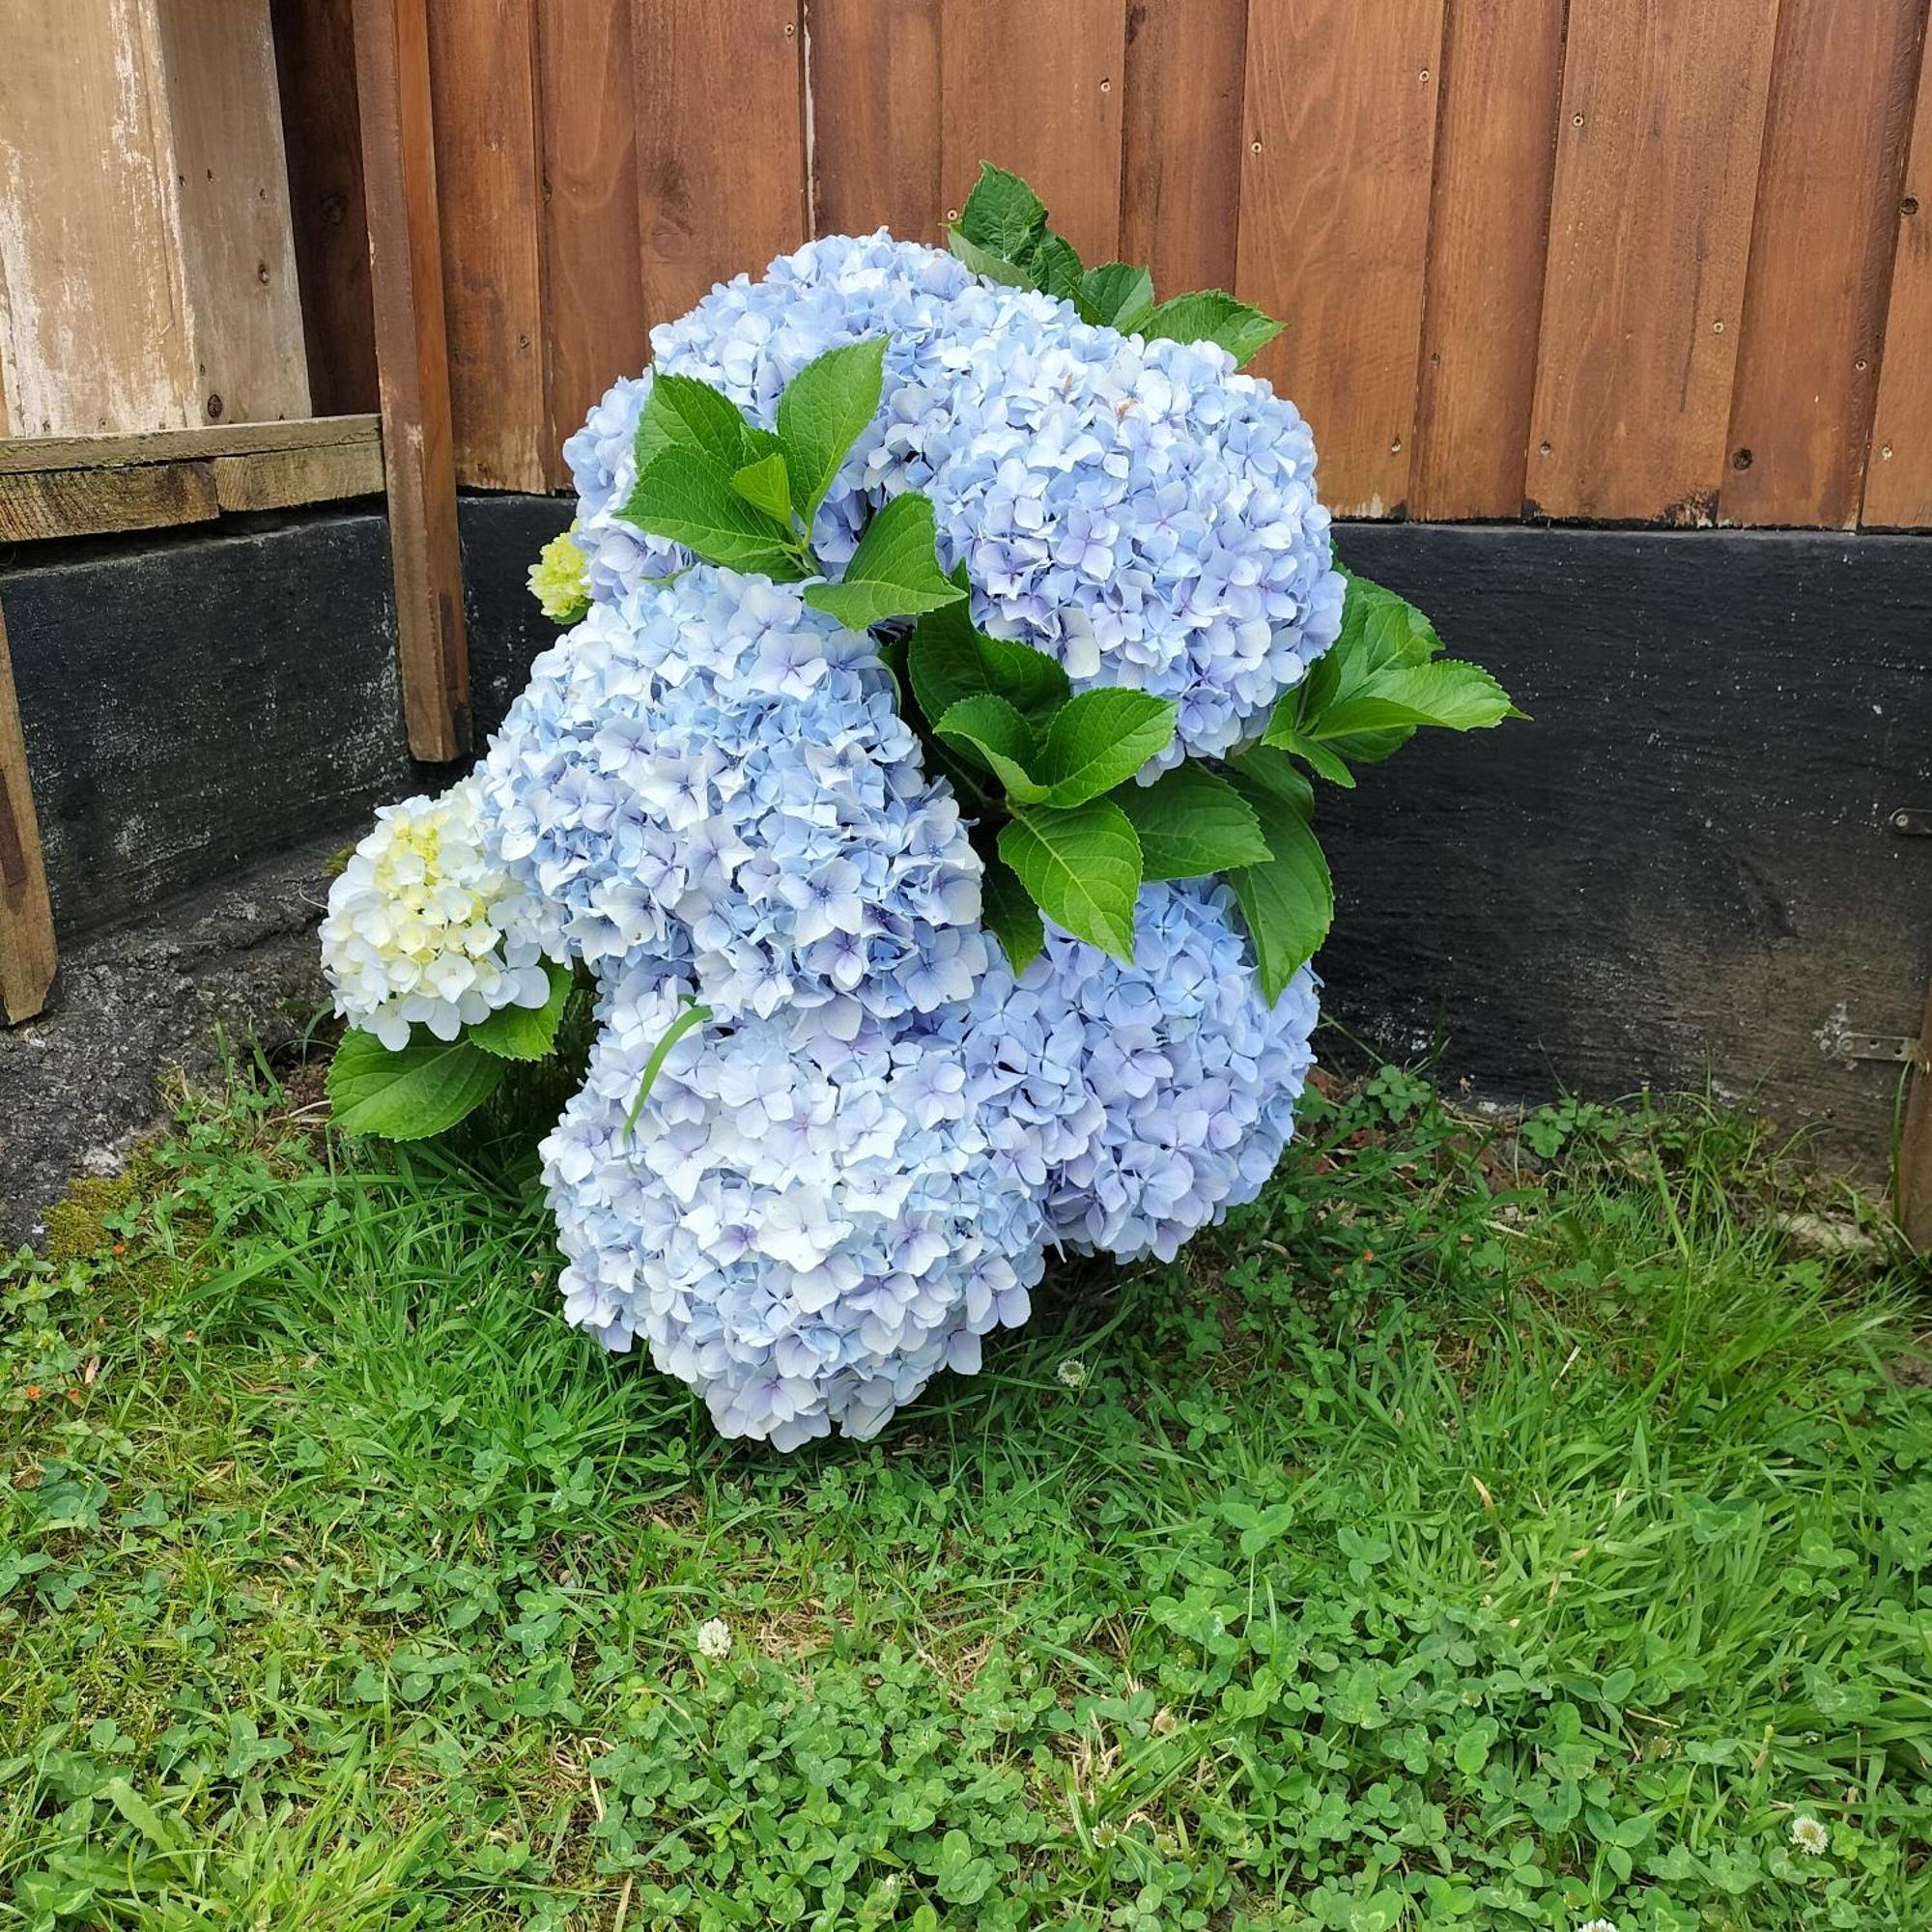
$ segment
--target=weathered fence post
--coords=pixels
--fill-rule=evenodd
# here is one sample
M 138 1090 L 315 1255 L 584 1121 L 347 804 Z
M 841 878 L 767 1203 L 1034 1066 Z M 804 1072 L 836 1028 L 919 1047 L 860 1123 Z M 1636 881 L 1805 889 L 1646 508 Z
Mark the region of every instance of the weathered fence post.
M 25 1021 L 41 1011 L 56 970 L 55 939 L 4 619 L 0 612 L 0 1011 L 9 1025 Z
M 355 0 L 355 39 L 375 326 L 404 704 L 411 750 L 423 760 L 447 763 L 470 747 L 469 667 L 464 615 L 432 117 L 425 0 Z

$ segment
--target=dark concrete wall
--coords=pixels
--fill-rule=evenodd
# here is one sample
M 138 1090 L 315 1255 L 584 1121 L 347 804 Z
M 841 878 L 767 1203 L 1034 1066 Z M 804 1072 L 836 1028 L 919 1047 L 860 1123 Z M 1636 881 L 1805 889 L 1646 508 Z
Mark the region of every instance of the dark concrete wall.
M 450 772 L 411 761 L 402 727 L 385 521 L 374 511 L 240 521 L 217 533 L 160 536 L 137 545 L 80 545 L 43 562 L 47 546 L 14 553 L 29 560 L 0 571 L 0 606 L 7 623 L 58 930 L 65 943 L 283 854 L 309 839 L 356 829 L 376 804 L 449 781 Z M 555 633 L 532 604 L 522 579 L 537 548 L 568 521 L 568 506 L 553 499 L 478 497 L 465 500 L 464 548 L 474 712 L 483 729 L 494 725 L 522 683 L 528 659 Z
M 1376 1050 L 1409 1057 L 1442 1045 L 1441 1071 L 1493 1096 L 1716 1085 L 1796 1124 L 1823 1123 L 1832 1155 L 1883 1161 L 1899 1068 L 1843 1063 L 1827 1050 L 1842 1031 L 1914 1034 L 1932 960 L 1932 843 L 1889 829 L 1895 808 L 1932 805 L 1932 538 L 1352 525 L 1339 534 L 1345 558 L 1421 602 L 1452 644 L 1495 668 L 1535 722 L 1467 738 L 1423 738 L 1348 793 L 1322 789 L 1319 818 L 1338 877 L 1338 929 L 1321 960 L 1331 1010 Z M 401 731 L 385 536 L 380 515 L 352 511 L 251 521 L 209 534 L 17 554 L 0 579 L 66 968 L 50 1017 L 0 1040 L 0 1204 L 27 1092 L 46 1089 L 63 1008 L 93 1012 L 95 1033 L 136 1025 L 113 990 L 140 959 L 158 1001 L 190 954 L 196 997 L 174 996 L 185 1025 L 218 1013 L 225 944 L 256 990 L 230 1016 L 260 1026 L 267 980 L 298 1003 L 317 996 L 284 935 L 320 895 L 314 856 L 357 835 L 374 805 L 452 777 L 411 763 Z M 523 573 L 570 510 L 556 498 L 467 498 L 463 527 L 475 717 L 493 725 L 553 631 L 526 595 Z M 71 1095 L 92 1145 L 147 1116 L 144 1064 L 182 1054 L 183 1027 L 156 1027 L 108 1096 Z M 60 1061 L 59 1081 L 85 1084 L 95 1054 Z
M 1888 1147 L 1901 1068 L 1843 1062 L 1829 1051 L 1846 1030 L 1915 1037 L 1932 966 L 1932 838 L 1900 837 L 1889 824 L 1896 808 L 1932 805 L 1932 538 L 1867 535 L 1352 526 L 1338 533 L 1345 560 L 1421 603 L 1450 644 L 1493 668 L 1534 721 L 1466 737 L 1425 733 L 1349 794 L 1324 790 L 1318 809 L 1338 882 L 1337 930 L 1321 961 L 1334 1010 L 1400 1052 L 1444 1039 L 1443 1074 L 1472 1075 L 1485 1092 L 1624 1094 L 1645 1084 L 1754 1097 L 1782 1123 L 1819 1127 L 1821 1150 L 1878 1162 Z

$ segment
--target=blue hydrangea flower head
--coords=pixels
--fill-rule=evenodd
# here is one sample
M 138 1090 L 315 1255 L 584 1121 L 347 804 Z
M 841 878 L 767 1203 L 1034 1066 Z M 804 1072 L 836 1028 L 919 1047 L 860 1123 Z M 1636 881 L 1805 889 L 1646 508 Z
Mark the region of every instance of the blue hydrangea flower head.
M 1056 1241 L 1075 1252 L 1105 1252 L 1123 1262 L 1151 1255 L 1171 1262 L 1186 1239 L 1258 1195 L 1293 1134 L 1293 1109 L 1313 1062 L 1310 1038 L 1318 1017 L 1317 980 L 1303 967 L 1271 1007 L 1264 1001 L 1232 893 L 1216 880 L 1191 880 L 1145 886 L 1137 901 L 1133 960 L 1124 963 L 1049 925 L 1044 949 L 990 1020 L 1003 1033 L 1002 1059 L 1028 1067 L 1007 1106 L 1039 1132 L 1043 1113 L 1064 1125 L 1044 1180 L 1048 1221 Z M 1041 1067 L 1054 1070 L 1050 1102 L 1041 1105 Z
M 1240 743 L 1339 633 L 1344 582 L 1331 566 L 1328 515 L 1316 495 L 1314 440 L 1295 408 L 1215 345 L 1138 338 L 1082 323 L 1069 303 L 977 280 L 947 254 L 882 235 L 825 239 L 779 260 L 760 282 L 740 276 L 652 335 L 656 366 L 709 382 L 768 427 L 785 383 L 825 349 L 883 332 L 888 341 L 882 408 L 837 477 L 811 532 L 818 556 L 836 574 L 874 507 L 902 490 L 923 489 L 934 500 L 944 563 L 967 563 L 977 623 L 1045 649 L 1064 663 L 1075 687 L 1127 684 L 1177 702 L 1177 739 L 1146 776 L 1187 755 L 1220 755 Z M 631 446 L 650 378 L 616 385 L 565 449 L 580 490 L 580 532 L 594 593 L 610 598 L 682 560 L 674 545 L 642 536 L 618 516 L 636 478 Z
M 929 1010 L 969 993 L 991 956 L 980 923 L 981 865 L 948 783 L 928 781 L 873 642 L 806 606 L 798 588 L 703 564 L 603 605 L 543 657 L 489 750 L 482 778 L 503 864 L 554 921 L 554 949 L 595 965 L 650 957 L 692 975 L 700 999 L 724 1020 L 821 1008 L 836 1026 Z
M 543 1147 L 544 1173 L 568 1264 L 562 1279 L 567 1317 L 617 1350 L 642 1338 L 656 1365 L 700 1391 L 721 1433 L 794 1447 L 834 1428 L 867 1437 L 941 1370 L 976 1371 L 984 1334 L 1024 1321 L 1042 1267 L 1043 1213 L 1035 1195 L 989 1186 L 976 1105 L 957 1048 L 965 1012 L 880 1021 L 867 1014 L 849 1037 L 808 1010 L 698 1029 L 677 1040 L 631 1122 L 647 1060 L 692 996 L 691 985 L 649 962 L 615 972 L 606 987 L 587 1081 Z

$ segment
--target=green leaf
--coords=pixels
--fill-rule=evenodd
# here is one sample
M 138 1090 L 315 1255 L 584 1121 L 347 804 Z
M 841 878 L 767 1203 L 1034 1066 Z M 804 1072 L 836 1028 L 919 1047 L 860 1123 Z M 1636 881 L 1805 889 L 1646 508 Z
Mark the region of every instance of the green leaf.
M 747 501 L 734 485 L 732 471 L 712 457 L 694 447 L 676 446 L 661 451 L 642 472 L 621 515 L 640 528 L 681 544 L 711 562 L 741 570 L 762 572 L 778 581 L 792 581 L 805 574 L 790 546 L 790 532 L 773 517 Z
M 817 510 L 851 447 L 871 422 L 880 405 L 886 337 L 881 335 L 828 351 L 801 369 L 781 393 L 777 412 L 778 431 L 790 471 L 792 502 L 808 534 Z
M 1064 237 L 1049 233 L 1041 241 L 1031 259 L 1040 288 L 1053 298 L 1079 305 L 1083 292 L 1083 270 L 1077 251 Z
M 990 693 L 961 697 L 942 714 L 933 726 L 936 735 L 983 763 L 998 779 L 1009 800 L 1016 804 L 1037 804 L 1046 799 L 1048 790 L 1031 776 L 1030 767 L 1038 756 L 1035 734 L 1023 716 L 1006 699 Z
M 335 1124 L 345 1132 L 398 1140 L 424 1139 L 453 1126 L 491 1094 L 503 1074 L 505 1062 L 479 1049 L 465 1038 L 443 1043 L 417 1028 L 403 1050 L 391 1052 L 372 1035 L 356 1029 L 347 1033 L 337 1048 L 326 1082 Z
M 1180 295 L 1151 309 L 1139 323 L 1135 331 L 1149 337 L 1183 341 L 1209 340 L 1228 350 L 1241 368 L 1285 327 L 1262 310 L 1216 289 Z
M 1264 999 L 1272 1007 L 1297 971 L 1321 946 L 1333 918 L 1333 892 L 1327 865 L 1309 824 L 1296 804 L 1266 783 L 1258 781 L 1237 767 L 1231 781 L 1254 810 L 1271 855 L 1269 861 L 1226 873 L 1250 933 Z
M 154 1845 L 165 1853 L 177 1850 L 184 1834 L 173 1820 L 166 1818 L 134 1790 L 125 1777 L 115 1776 L 100 1787 L 98 1795 L 106 1800 L 121 1816 Z
M 1292 729 L 1277 737 L 1272 725 L 1265 742 L 1279 747 L 1299 757 L 1320 777 L 1343 788 L 1354 788 L 1355 781 L 1346 761 L 1327 746 Z
M 696 379 L 660 371 L 656 372 L 640 416 L 636 440 L 637 467 L 640 474 L 663 450 L 676 445 L 697 449 L 731 470 L 744 462 L 747 424 L 736 405 L 716 389 Z
M 1068 810 L 1020 807 L 998 836 L 999 854 L 1046 916 L 1068 932 L 1125 961 L 1132 957 L 1134 901 L 1141 882 L 1141 855 L 1137 836 L 1122 809 L 1107 799 L 1094 799 Z
M 508 1060 L 534 1061 L 546 1058 L 552 1050 L 574 980 L 569 966 L 548 960 L 544 961 L 551 988 L 544 1006 L 535 1009 L 509 1007 L 495 1010 L 481 1022 L 467 1029 L 467 1038 L 485 1051 Z
M 923 748 L 928 779 L 946 778 L 949 781 L 968 817 L 988 818 L 1000 810 L 998 788 L 982 766 L 968 759 L 937 738 L 928 735 L 923 739 Z
M 1114 688 L 1085 692 L 1073 697 L 1054 715 L 1036 773 L 1049 788 L 1049 803 L 1058 808 L 1070 808 L 1111 790 L 1170 744 L 1176 727 L 1176 707 L 1172 702 L 1133 689 Z
M 980 177 L 962 208 L 956 230 L 970 242 L 1012 263 L 1023 261 L 1043 239 L 1046 229 L 1047 208 L 1030 186 L 1017 176 L 982 160 Z
M 949 233 L 950 251 L 974 273 L 1002 285 L 1036 289 L 1039 284 L 1031 270 L 969 240 L 956 225 Z
M 1425 664 L 1444 646 L 1427 616 L 1398 594 L 1337 564 L 1348 582 L 1342 623 L 1336 641 L 1310 668 L 1300 684 L 1282 697 L 1270 721 L 1266 742 L 1286 747 L 1293 738 L 1316 741 L 1322 719 L 1335 703 L 1359 692 L 1385 668 Z M 1351 731 L 1328 741 L 1327 751 L 1352 765 L 1384 761 L 1409 740 L 1413 724 L 1369 731 Z
M 1492 727 L 1512 717 L 1521 717 L 1492 674 L 1476 665 L 1446 659 L 1416 665 L 1397 665 L 1378 672 L 1357 691 L 1335 701 L 1326 709 L 1310 735 L 1325 740 L 1343 738 L 1354 733 L 1431 725 L 1462 731 Z
M 1483 1716 L 1458 1736 L 1454 1748 L 1454 1758 L 1458 1769 L 1468 1776 L 1476 1776 L 1483 1771 L 1488 1761 L 1491 1747 L 1498 1733 L 1499 1727 L 1493 1719 Z
M 1246 796 L 1249 785 L 1258 785 L 1292 807 L 1305 822 L 1312 819 L 1314 800 L 1313 787 L 1306 776 L 1296 769 L 1282 751 L 1262 746 L 1237 754 L 1229 761 L 1232 771 L 1239 775 L 1236 785 Z
M 1284 745 L 1292 733 L 1309 739 L 1327 735 L 1320 729 L 1331 707 L 1362 691 L 1386 669 L 1426 665 L 1444 647 L 1428 616 L 1396 593 L 1344 568 L 1347 586 L 1341 628 L 1335 643 L 1316 662 L 1298 687 L 1283 696 L 1270 722 L 1267 741 Z M 1378 762 L 1406 744 L 1413 725 L 1347 734 L 1347 742 L 1332 745 L 1337 754 L 1356 762 Z
M 998 940 L 1015 976 L 1020 976 L 1043 949 L 1043 931 L 1039 910 L 1010 867 L 997 856 L 986 860 L 982 888 L 982 923 Z
M 765 513 L 782 527 L 788 527 L 792 506 L 786 461 L 782 454 L 774 452 L 732 471 L 732 486 L 745 500 Z
M 685 1035 L 713 1017 L 712 1009 L 692 1001 L 674 1018 L 655 1045 L 641 1072 L 639 1086 L 626 1118 L 622 1140 L 627 1146 L 646 1100 L 671 1050 Z
M 964 595 L 958 602 L 920 617 L 908 642 L 907 670 L 915 697 L 927 720 L 935 720 L 960 698 L 987 692 L 1005 698 L 1037 728 L 1042 728 L 1069 695 L 1067 675 L 1056 660 L 1023 642 L 987 637 L 975 629 Z
M 1166 773 L 1150 787 L 1124 783 L 1112 796 L 1133 825 L 1143 850 L 1143 877 L 1148 881 L 1193 877 L 1266 862 L 1271 856 L 1255 812 L 1232 784 L 1199 763 L 1188 761 Z
M 1135 333 L 1155 305 L 1152 278 L 1146 269 L 1116 260 L 1087 270 L 1083 277 L 1079 300 L 1084 317 L 1094 324 L 1113 327 L 1123 333 Z
M 935 552 L 935 525 L 931 501 L 921 493 L 909 492 L 893 498 L 870 519 L 838 583 L 810 585 L 803 595 L 809 604 L 831 614 L 849 629 L 861 631 L 887 618 L 920 613 L 963 601 L 967 593 L 941 571 Z

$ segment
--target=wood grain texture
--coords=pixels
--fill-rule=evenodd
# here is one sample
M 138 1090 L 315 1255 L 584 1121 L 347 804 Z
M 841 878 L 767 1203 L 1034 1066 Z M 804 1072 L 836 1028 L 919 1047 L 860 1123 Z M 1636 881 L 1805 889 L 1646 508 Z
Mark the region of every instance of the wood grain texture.
M 1247 0 L 1129 0 L 1125 24 L 1123 128 L 1120 242 L 1122 258 L 1150 267 L 1160 297 L 1201 288 L 1232 288 L 1236 272 Z
M 188 419 L 258 421 L 307 415 L 310 402 L 269 0 L 157 0 L 156 16 L 173 160 L 176 242 L 188 302 L 198 406 Z
M 374 413 L 260 423 L 209 425 L 181 430 L 76 437 L 22 438 L 0 440 L 0 474 L 180 461 L 281 449 L 306 449 L 340 443 L 380 444 L 380 420 Z
M 1862 521 L 1867 526 L 1932 528 L 1932 59 L 1921 58 L 1910 152 L 1896 210 L 1896 237 L 1878 394 L 1864 490 Z
M 211 521 L 219 513 L 213 469 L 207 462 L 191 461 L 121 468 L 76 469 L 0 474 L 0 542 L 19 542 L 163 527 Z
M 1563 55 L 1563 10 L 1547 0 L 1455 0 L 1445 14 L 1440 83 L 1442 94 L 1435 157 L 1409 514 L 1424 519 L 1513 518 L 1521 511 Z
M 41 0 L 0 0 L 0 371 L 12 430 L 28 435 L 176 427 L 201 419 L 185 295 L 174 238 L 171 143 L 153 0 L 99 0 L 87 6 L 48 7 Z
M 1911 1076 L 1907 1107 L 1899 1144 L 1895 1177 L 1896 1211 L 1909 1242 L 1920 1253 L 1932 1252 L 1932 1066 L 1925 1056 L 1932 1053 L 1932 982 L 1928 982 L 1927 996 L 1918 1035 L 1921 1057 Z
M 1120 256 L 1123 79 L 1125 65 L 1126 0 L 942 0 L 941 180 L 947 211 L 956 210 L 977 179 L 984 159 L 1022 175 L 1047 203 L 1054 227 L 1068 238 L 1088 264 Z
M 1547 516 L 1695 524 L 1713 519 L 1722 473 L 1776 10 L 1758 0 L 1654 0 L 1654 5 L 1573 7 L 1568 35 L 1526 496 Z
M 1857 522 L 1878 383 L 1886 299 L 1897 229 L 1897 206 L 1918 61 L 1924 0 L 1781 0 L 1730 419 L 1729 457 L 1719 497 L 1722 521 L 1745 525 L 1826 524 L 1848 526 Z
M 543 452 L 551 488 L 568 483 L 559 448 L 616 378 L 641 370 L 650 354 L 639 256 L 636 123 L 630 0 L 536 0 L 538 94 L 542 147 L 546 374 L 549 426 Z
M 1443 0 L 1389 0 L 1371 8 L 1350 0 L 1251 0 L 1248 31 L 1237 294 L 1286 319 L 1288 327 L 1254 364 L 1308 416 L 1320 450 L 1321 496 L 1339 514 L 1381 517 L 1403 509 L 1409 486 Z
M 901 0 L 884 9 L 873 0 L 804 0 L 810 112 L 813 229 L 818 234 L 864 234 L 885 225 L 897 237 L 943 245 L 945 196 L 954 185 L 941 181 L 941 0 Z
M 425 0 L 355 0 L 355 51 L 390 529 L 404 707 L 411 749 L 432 763 L 453 760 L 469 749 L 469 689 L 438 210 Z
M 374 440 L 259 452 L 214 459 L 211 466 L 218 508 L 223 512 L 252 512 L 327 502 L 383 492 L 384 470 L 380 443 Z
M 273 0 L 272 13 L 296 262 L 312 406 L 322 415 L 375 411 L 379 400 L 370 285 L 370 267 L 355 92 L 352 0 Z
M 455 465 L 460 486 L 534 490 L 546 487 L 549 422 L 545 397 L 535 46 L 532 0 L 466 0 L 462 6 L 428 9 L 431 82 Z
M 21 1023 L 42 1011 L 56 971 L 57 953 L 43 854 L 8 642 L 4 612 L 0 612 L 0 1015 L 9 1025 Z
M 799 245 L 807 236 L 801 31 L 798 0 L 736 0 L 727 8 L 707 0 L 636 0 L 633 15 L 641 270 L 647 318 L 652 324 L 681 316 L 717 283 L 743 271 L 758 276 L 773 258 Z

